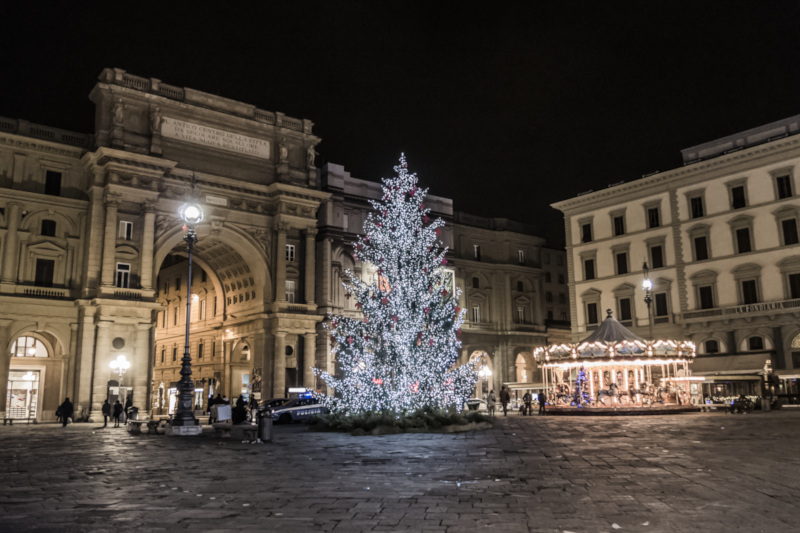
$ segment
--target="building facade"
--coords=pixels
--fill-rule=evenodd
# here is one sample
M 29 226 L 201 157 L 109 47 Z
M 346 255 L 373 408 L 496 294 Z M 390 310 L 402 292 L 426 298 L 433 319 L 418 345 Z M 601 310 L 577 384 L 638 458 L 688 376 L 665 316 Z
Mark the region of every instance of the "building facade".
M 313 123 L 206 93 L 128 74 L 120 69 L 104 69 L 90 96 L 96 107 L 94 135 L 86 135 L 0 117 L 0 343 L 5 347 L 0 358 L 0 408 L 4 418 L 54 421 L 56 407 L 67 396 L 75 403 L 77 419 L 97 418 L 103 399 L 128 396 L 143 412 L 169 413 L 185 347 L 185 326 L 188 318 L 197 408 L 203 410 L 209 394 L 283 396 L 290 386 L 323 389 L 310 369 L 336 370 L 324 324 L 328 313 L 355 313 L 340 287 L 348 271 L 367 278 L 371 268 L 353 259 L 351 245 L 373 198 L 379 197 L 379 184 L 353 178 L 338 164 L 316 168 Z M 542 310 L 542 241 L 527 228 L 501 219 L 458 218 L 450 199 L 430 197 L 429 205 L 449 222 L 445 242 L 451 246 L 456 286 L 479 279 L 478 285 L 464 290 L 464 309 L 478 309 L 465 326 L 463 359 L 485 355 L 496 382 L 516 380 L 519 354 L 525 362 L 527 379 L 533 379 L 532 349 L 546 342 L 547 327 Z M 187 248 L 177 210 L 189 200 L 200 202 L 205 212 L 194 248 L 191 293 L 187 290 Z M 109 364 L 122 355 L 132 364 L 123 374 Z M 185 316 L 189 297 L 191 316 Z
M 797 171 L 800 155 L 799 116 L 683 150 L 683 167 L 552 204 L 564 213 L 565 223 L 573 340 L 579 340 L 601 324 L 606 309 L 612 310 L 617 319 L 643 337 L 688 338 L 698 345 L 698 358 L 692 366 L 693 374 L 706 376 L 708 394 L 760 393 L 763 374 L 770 366 L 785 378 L 783 393 L 797 393 L 794 379 L 800 371 L 800 241 L 797 233 L 800 222 Z M 646 272 L 653 284 L 648 305 L 643 284 Z

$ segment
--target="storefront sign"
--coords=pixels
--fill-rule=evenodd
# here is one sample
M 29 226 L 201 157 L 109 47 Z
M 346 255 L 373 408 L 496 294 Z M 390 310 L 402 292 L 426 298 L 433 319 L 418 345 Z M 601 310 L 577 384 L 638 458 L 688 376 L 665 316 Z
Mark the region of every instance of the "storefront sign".
M 270 141 L 255 138 L 190 122 L 164 117 L 161 124 L 161 135 L 165 137 L 251 156 L 266 159 L 270 158 Z

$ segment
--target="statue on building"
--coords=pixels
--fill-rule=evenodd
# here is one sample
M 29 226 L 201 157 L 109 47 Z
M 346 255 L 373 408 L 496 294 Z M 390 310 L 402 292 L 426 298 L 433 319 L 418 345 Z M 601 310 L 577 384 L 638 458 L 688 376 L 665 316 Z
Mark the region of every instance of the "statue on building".
M 114 119 L 114 124 L 119 126 L 123 125 L 124 119 L 124 109 L 125 107 L 122 101 L 122 99 L 118 99 L 117 103 L 115 104 L 113 109 Z
M 159 134 L 162 120 L 160 110 L 158 106 L 154 106 L 151 110 L 150 118 L 152 131 Z
M 279 163 L 288 163 L 288 148 L 285 138 L 282 138 L 279 145 Z
M 310 146 L 309 147 L 307 153 L 307 166 L 310 170 L 311 169 L 315 167 L 315 161 L 317 153 L 314 149 L 314 145 Z

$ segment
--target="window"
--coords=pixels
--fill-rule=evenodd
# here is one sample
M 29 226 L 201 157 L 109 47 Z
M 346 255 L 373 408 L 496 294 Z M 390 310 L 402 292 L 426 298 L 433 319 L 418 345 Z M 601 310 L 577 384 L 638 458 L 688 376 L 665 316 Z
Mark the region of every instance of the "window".
M 552 279 L 551 272 L 547 271 L 545 273 L 545 283 L 551 283 L 552 281 Z
M 177 347 L 173 347 L 172 352 L 172 362 L 177 361 Z
M 524 292 L 524 284 L 522 281 L 518 281 L 517 284 L 517 291 L 520 292 Z
M 343 214 L 343 221 L 342 225 L 344 230 L 347 231 L 349 231 L 349 214 L 345 214 L 347 213 Z
M 12 345 L 10 353 L 11 353 L 12 357 L 41 357 L 45 358 L 49 356 L 47 349 L 43 343 L 34 337 L 28 336 L 23 336 L 17 338 Z
M 592 242 L 592 227 L 591 223 L 585 223 L 581 225 L 582 242 L 585 243 Z
M 617 236 L 625 234 L 625 223 L 623 215 L 618 215 L 613 217 L 614 235 Z
M 479 306 L 476 306 L 472 307 L 472 321 L 475 323 L 479 323 L 481 319 L 480 308 Z
M 788 275 L 788 283 L 789 295 L 790 299 L 796 299 L 800 298 L 800 273 L 794 273 Z
M 45 219 L 41 221 L 41 228 L 40 235 L 45 236 L 56 237 L 56 222 L 52 220 Z
M 121 239 L 130 241 L 132 238 L 133 223 L 129 221 L 120 220 L 119 225 L 118 238 Z
M 479 279 L 478 277 L 473 277 L 472 280 L 472 288 L 474 289 L 478 289 L 480 288 L 480 284 Z
M 295 260 L 295 245 L 288 245 L 287 243 L 286 248 L 286 261 L 289 262 L 294 262 Z
M 618 298 L 618 316 L 620 322 L 632 322 L 631 302 L 631 298 Z
M 177 277 L 176 279 L 175 286 L 177 292 L 179 292 L 181 289 L 182 279 L 181 277 Z
M 799 243 L 798 237 L 797 220 L 793 218 L 789 219 L 785 219 L 781 221 L 781 225 L 784 245 L 793 245 Z
M 730 187 L 730 193 L 731 205 L 732 209 L 738 209 L 746 207 L 747 203 L 746 198 L 745 187 L 746 186 L 742 185 Z
M 559 293 L 559 303 L 562 304 L 567 304 L 567 298 L 565 293 Z
M 655 245 L 650 247 L 650 266 L 654 269 L 661 268 L 664 266 L 663 251 L 663 247 L 660 245 Z
M 206 304 L 207 300 L 204 299 L 200 301 L 199 314 L 199 319 L 201 320 L 205 320 L 206 318 Z
M 750 232 L 750 228 L 742 228 L 735 230 L 736 240 L 736 249 L 737 253 L 747 253 L 752 250 L 751 245 Z
M 164 363 L 165 361 L 165 351 L 167 351 L 163 348 L 162 347 L 161 354 L 161 363 Z
M 546 291 L 545 296 L 546 302 L 551 303 L 553 302 L 553 296 L 552 292 L 548 291 Z
M 481 257 L 481 252 L 480 247 L 479 245 L 475 245 L 473 246 L 474 250 L 474 258 L 476 261 L 480 261 Z
M 295 303 L 296 280 L 286 280 L 285 298 L 287 302 L 291 303 Z
M 704 211 L 703 196 L 695 196 L 690 198 L 690 204 L 691 218 L 699 218 L 704 216 Z
M 627 252 L 620 252 L 615 255 L 616 263 L 617 275 L 628 274 L 628 256 Z
M 115 286 L 121 288 L 130 288 L 130 264 L 122 263 L 116 263 L 116 281 Z
M 522 324 L 525 323 L 525 311 L 524 307 L 518 305 L 517 310 L 517 315 L 518 323 Z
M 164 284 L 164 294 L 168 295 L 170 291 L 170 282 L 168 281 L 167 280 Z
M 749 350 L 764 350 L 764 344 L 763 337 L 757 336 L 753 336 L 748 339 Z
M 214 359 L 216 354 L 216 343 L 212 341 L 211 356 L 212 359 Z
M 787 198 L 792 197 L 792 190 L 791 175 L 783 175 L 781 176 L 777 176 L 775 180 L 777 192 L 778 199 L 783 199 Z
M 565 278 L 564 274 L 558 274 L 558 283 L 561 284 L 565 284 Z
M 179 322 L 179 308 L 177 305 L 173 310 L 173 325 L 177 326 Z
M 204 350 L 204 345 L 203 341 L 200 341 L 198 345 L 198 359 L 202 359 L 203 358 Z
M 598 322 L 597 302 L 592 302 L 586 304 L 587 325 L 596 325 L 600 322 Z
M 713 287 L 709 285 L 701 286 L 697 288 L 698 293 L 699 309 L 712 309 L 715 307 L 714 302 L 713 291 Z
M 741 294 L 742 304 L 753 304 L 759 302 L 756 280 L 751 279 L 747 280 L 741 280 L 740 283 Z
M 647 209 L 648 228 L 655 228 L 660 227 L 660 211 L 658 207 L 653 207 Z
M 654 295 L 655 307 L 654 317 L 661 317 L 668 316 L 668 304 L 667 293 L 661 292 Z
M 60 172 L 47 170 L 45 178 L 45 185 L 44 194 L 48 195 L 59 196 L 61 195 L 61 189 L 62 173 Z
M 46 259 L 36 259 L 35 285 L 43 287 L 52 287 L 53 284 L 55 261 Z
M 594 259 L 584 259 L 584 276 L 585 280 L 592 280 L 596 278 L 595 272 L 595 268 Z
M 694 244 L 695 261 L 700 261 L 705 260 L 709 258 L 708 245 L 706 236 L 701 236 L 694 238 L 693 244 Z
M 705 342 L 705 353 L 710 354 L 719 353 L 719 344 L 717 340 L 708 340 L 706 341 Z

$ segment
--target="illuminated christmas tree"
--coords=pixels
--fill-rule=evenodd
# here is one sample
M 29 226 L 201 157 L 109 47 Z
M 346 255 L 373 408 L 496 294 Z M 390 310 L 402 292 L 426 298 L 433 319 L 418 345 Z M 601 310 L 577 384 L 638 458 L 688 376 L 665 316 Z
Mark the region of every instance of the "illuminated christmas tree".
M 452 278 L 445 269 L 447 250 L 439 238 L 444 223 L 441 219 L 431 220 L 424 201 L 427 191 L 418 187 L 416 174 L 408 172 L 405 157 L 401 156 L 399 165 L 395 167 L 396 177 L 383 180 L 383 201 L 371 201 L 373 209 L 364 224 L 364 231 L 355 244 L 355 257 L 377 269 L 374 278 L 365 282 L 348 270 L 349 283 L 344 284 L 347 295 L 355 300 L 363 318 L 331 316 L 330 329 L 338 366 L 337 376 L 315 369 L 315 373 L 336 391 L 333 395 L 317 395 L 331 410 L 353 414 L 362 412 L 388 410 L 403 413 L 426 407 L 439 408 L 460 407 L 473 390 L 478 378 L 473 364 L 457 366 L 463 311 L 457 305 L 460 290 L 452 286 Z
M 572 404 L 578 407 L 591 403 L 591 398 L 589 393 L 588 380 L 584 367 L 582 365 L 578 371 L 576 378 L 575 387 Z

